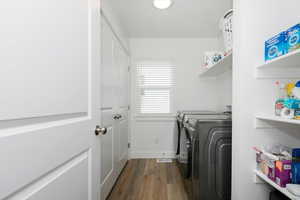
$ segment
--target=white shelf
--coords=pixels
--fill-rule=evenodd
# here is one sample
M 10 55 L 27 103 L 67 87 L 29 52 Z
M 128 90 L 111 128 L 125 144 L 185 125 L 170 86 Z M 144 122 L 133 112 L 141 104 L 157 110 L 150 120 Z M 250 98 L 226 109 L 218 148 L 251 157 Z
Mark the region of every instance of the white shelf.
M 270 121 L 283 123 L 292 124 L 300 125 L 300 120 L 290 119 L 285 119 L 281 117 L 272 115 L 257 115 L 256 118 L 257 119 L 259 120 Z
M 283 188 L 278 185 L 274 182 L 268 178 L 268 177 L 258 170 L 255 170 L 255 172 L 256 176 L 257 176 L 265 182 L 272 186 L 273 187 L 277 190 L 279 191 L 292 200 L 300 200 L 300 197 L 298 197 L 289 192 L 286 188 Z
M 256 78 L 280 78 L 278 79 L 282 78 L 284 79 L 289 78 L 296 79 L 300 78 L 300 49 L 298 50 L 297 50 L 277 58 L 267 62 L 263 64 L 256 67 Z
M 219 61 L 219 62 L 207 69 L 202 69 L 199 75 L 199 77 L 214 77 L 222 74 L 226 72 L 231 70 L 232 68 L 232 54 L 230 54 Z
M 259 66 L 258 65 L 258 69 L 271 68 L 289 68 L 293 67 L 298 68 L 300 69 L 300 49 L 298 50 L 297 50 L 282 56 L 274 59 L 263 64 Z

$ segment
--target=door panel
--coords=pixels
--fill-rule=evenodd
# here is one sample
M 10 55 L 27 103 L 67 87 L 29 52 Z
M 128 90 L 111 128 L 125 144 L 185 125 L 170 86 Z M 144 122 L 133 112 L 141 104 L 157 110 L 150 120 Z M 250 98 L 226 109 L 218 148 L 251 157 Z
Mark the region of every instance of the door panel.
M 83 152 L 88 150 L 90 142 L 88 137 L 86 137 L 87 131 L 83 131 L 83 129 L 89 130 L 88 124 L 84 122 L 73 124 L 68 125 L 64 124 L 64 130 L 67 131 L 63 134 L 53 134 L 57 132 L 60 133 L 62 128 L 60 126 L 56 128 L 44 128 L 41 130 L 19 134 L 1 139 L 0 140 L 1 150 L 0 163 L 7 163 L 7 165 L 2 165 L 0 171 L 1 181 L 6 184 L 1 184 L 0 193 L 1 194 L 0 199 L 6 196 L 11 195 L 20 188 L 25 187 L 30 187 L 33 185 L 27 183 L 37 181 L 46 174 L 50 175 L 53 174 L 58 167 L 64 165 L 74 158 Z M 80 142 L 70 143 L 70 139 L 75 140 L 80 140 Z M 16 155 L 16 146 L 19 150 Z M 7 173 L 12 174 L 7 177 Z M 78 131 L 74 130 L 76 127 Z
M 112 173 L 113 169 L 113 161 L 112 157 L 113 153 L 113 129 L 112 127 L 108 127 L 107 130 L 108 137 L 103 137 L 101 144 L 101 146 L 103 161 L 107 161 L 106 162 L 102 162 L 101 175 L 102 173 L 101 178 L 102 182 Z
M 99 79 L 100 53 L 100 17 L 98 12 L 100 8 L 97 0 L 43 0 L 39 1 L 27 0 L 0 1 L 0 23 L 2 28 L 0 40 L 1 45 L 0 50 L 0 78 L 1 82 L 0 87 L 1 94 L 0 101 L 0 150 L 0 199 L 65 199 L 79 199 L 98 200 L 100 184 L 100 138 L 95 136 L 94 131 L 96 124 L 100 117 L 100 113 L 97 109 L 99 100 L 100 83 Z
M 109 193 L 114 184 L 114 179 L 115 175 L 114 164 L 113 156 L 114 152 L 114 144 L 113 142 L 115 129 L 114 131 L 112 116 L 112 110 L 103 110 L 102 113 L 102 126 L 107 128 L 107 132 L 106 134 L 101 136 L 101 183 L 102 199 L 105 199 Z
M 47 188 L 47 191 L 42 188 L 38 188 L 40 189 L 35 196 L 28 199 L 30 200 L 54 200 L 52 199 L 59 200 L 68 200 L 66 199 L 75 200 L 79 200 L 88 199 L 88 189 L 87 185 L 88 181 L 87 175 L 89 171 L 88 156 L 88 152 L 85 152 L 68 163 L 61 167 L 51 176 L 44 178 L 44 182 L 50 181 L 51 182 Z M 70 184 L 70 180 L 72 183 L 72 188 L 66 187 Z M 57 175 L 63 173 L 62 177 Z
M 119 122 L 120 138 L 120 150 L 119 154 L 120 168 L 122 169 L 125 165 L 128 159 L 128 112 L 127 107 L 126 109 L 122 109 L 121 116 L 122 114 L 122 117 Z
M 113 34 L 106 22 L 103 19 L 102 24 L 102 53 L 101 51 L 102 57 L 102 73 L 103 75 L 101 79 L 102 97 L 102 105 L 101 107 L 105 109 L 113 109 L 115 96 L 115 91 L 114 93 L 115 87 L 115 81 L 116 77 L 113 56 L 113 47 L 114 43 L 113 38 Z
M 120 81 L 119 85 L 120 89 L 120 94 L 119 98 L 120 98 L 119 106 L 122 108 L 128 107 L 129 97 L 128 89 L 129 87 L 129 82 L 128 78 L 129 72 L 129 68 L 128 57 L 125 51 L 120 47 L 119 54 L 120 54 L 119 57 L 120 61 L 119 62 Z
M 114 89 L 115 93 L 114 100 L 114 111 L 116 114 L 119 113 L 119 108 L 121 103 L 121 99 L 122 87 L 121 88 L 122 81 L 121 83 L 122 76 L 121 72 L 122 64 L 122 48 L 117 39 L 114 36 L 113 41 L 113 54 L 114 72 L 115 76 L 114 83 Z
M 113 152 L 113 131 L 112 127 L 108 127 L 107 130 L 107 134 L 110 136 L 104 137 L 103 138 L 101 143 L 102 147 L 101 145 L 102 154 L 100 155 L 104 158 L 102 160 L 107 162 L 102 162 L 101 175 L 101 181 L 104 182 L 107 178 L 113 171 L 113 158 L 112 160 Z
M 8 66 L 0 68 L 1 80 L 4 84 L 0 84 L 0 91 L 5 91 L 5 95 L 1 95 L 0 102 L 7 104 L 1 109 L 0 116 L 0 120 L 19 119 L 47 116 L 59 115 L 69 113 L 86 113 L 88 104 L 87 90 L 88 88 L 88 48 L 89 32 L 88 28 L 89 22 L 87 19 L 89 12 L 89 2 L 80 0 L 52 0 L 54 1 L 46 0 L 37 1 L 31 0 L 14 0 L 10 1 L 3 1 L 0 5 L 0 10 L 1 38 L 1 66 Z M 64 75 L 72 73 L 72 78 Z M 11 90 L 6 90 L 8 85 Z

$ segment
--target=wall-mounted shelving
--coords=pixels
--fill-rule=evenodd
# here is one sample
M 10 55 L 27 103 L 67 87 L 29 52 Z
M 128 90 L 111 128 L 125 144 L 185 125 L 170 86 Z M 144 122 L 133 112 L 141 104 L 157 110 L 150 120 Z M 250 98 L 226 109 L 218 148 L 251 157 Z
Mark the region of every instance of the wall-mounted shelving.
M 277 58 L 273 60 L 267 62 L 256 67 L 256 78 L 283 78 L 281 79 L 288 78 L 300 78 L 300 50 L 295 51 Z
M 279 191 L 286 196 L 292 200 L 300 200 L 300 197 L 298 197 L 291 193 L 285 188 L 283 188 L 278 185 L 274 182 L 268 178 L 268 177 L 258 170 L 255 170 L 254 172 L 256 176 L 274 188 Z
M 229 54 L 229 55 L 220 60 L 219 62 L 207 69 L 202 69 L 199 75 L 199 77 L 214 77 L 222 74 L 226 72 L 231 70 L 232 68 L 232 54 Z
M 268 128 L 273 127 L 269 125 L 265 122 L 276 122 L 289 124 L 300 125 L 300 120 L 290 119 L 286 119 L 278 116 L 270 115 L 265 115 L 259 114 L 261 115 L 256 115 L 256 128 Z
M 270 61 L 258 66 L 257 68 L 259 69 L 270 68 L 282 68 L 280 67 L 287 68 L 294 68 L 292 67 L 300 68 L 300 62 L 299 64 L 300 58 L 300 49 L 298 50 L 297 50 L 288 54 L 282 56 L 274 59 Z

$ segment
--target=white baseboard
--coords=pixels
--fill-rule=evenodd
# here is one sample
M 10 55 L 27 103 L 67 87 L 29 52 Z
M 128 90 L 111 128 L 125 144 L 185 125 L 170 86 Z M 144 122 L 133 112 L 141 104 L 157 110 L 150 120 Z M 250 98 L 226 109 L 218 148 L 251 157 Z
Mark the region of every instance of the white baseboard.
M 174 159 L 175 157 L 175 152 L 131 152 L 130 154 L 130 158 L 133 159 L 148 159 L 165 158 L 170 158 Z

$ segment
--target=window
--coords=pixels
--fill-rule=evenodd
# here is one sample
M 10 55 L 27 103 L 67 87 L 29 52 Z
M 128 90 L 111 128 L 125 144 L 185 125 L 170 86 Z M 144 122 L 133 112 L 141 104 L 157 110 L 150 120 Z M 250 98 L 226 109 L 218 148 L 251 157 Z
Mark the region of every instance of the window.
M 174 82 L 174 75 L 175 67 L 169 64 L 141 64 L 137 66 L 137 110 L 138 114 L 172 114 L 172 101 Z

